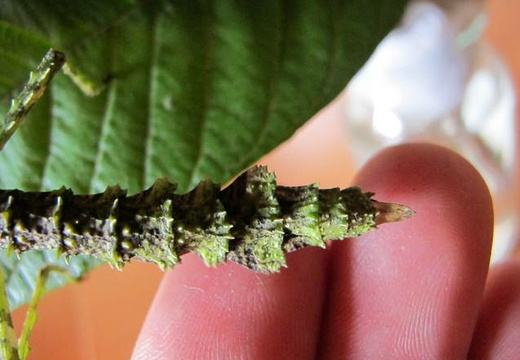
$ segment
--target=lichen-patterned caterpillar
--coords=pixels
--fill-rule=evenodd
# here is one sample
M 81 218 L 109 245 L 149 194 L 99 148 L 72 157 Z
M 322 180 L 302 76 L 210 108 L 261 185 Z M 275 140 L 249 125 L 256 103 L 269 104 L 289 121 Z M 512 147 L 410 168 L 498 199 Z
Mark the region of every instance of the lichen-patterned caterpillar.
M 119 186 L 109 187 L 103 193 L 91 195 L 76 195 L 64 188 L 49 192 L 25 192 L 18 190 L 0 190 L 0 249 L 10 249 L 20 253 L 29 250 L 56 249 L 67 256 L 82 254 L 95 256 L 119 268 L 133 257 L 158 264 L 162 268 L 169 268 L 178 263 L 181 255 L 195 251 L 209 267 L 230 259 L 257 272 L 270 273 L 279 271 L 285 264 L 284 252 L 289 252 L 305 246 L 325 247 L 325 241 L 357 236 L 375 228 L 378 224 L 406 219 L 413 215 L 413 211 L 402 205 L 377 202 L 371 198 L 372 194 L 363 192 L 358 188 L 319 190 L 316 184 L 297 187 L 276 186 L 276 177 L 264 167 L 257 166 L 245 172 L 229 186 L 223 189 L 209 181 L 202 182 L 190 193 L 174 195 L 175 185 L 163 179 L 157 180 L 150 189 L 129 197 Z

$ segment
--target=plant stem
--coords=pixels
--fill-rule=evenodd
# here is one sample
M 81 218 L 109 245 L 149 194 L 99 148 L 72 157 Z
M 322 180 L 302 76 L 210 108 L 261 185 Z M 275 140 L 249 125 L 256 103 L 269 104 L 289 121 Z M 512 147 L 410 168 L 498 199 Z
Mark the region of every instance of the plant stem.
M 22 123 L 25 117 L 31 109 L 41 97 L 47 88 L 49 83 L 57 72 L 61 69 L 65 62 L 65 55 L 57 50 L 50 49 L 44 57 L 36 70 L 30 72 L 29 79 L 20 94 L 12 100 L 10 109 L 4 118 L 3 122 L 0 126 L 0 151 L 5 145 Z
M 37 308 L 41 298 L 45 291 L 45 286 L 51 272 L 59 273 L 67 278 L 72 282 L 76 282 L 79 280 L 74 277 L 66 270 L 58 266 L 53 265 L 49 265 L 41 269 L 38 277 L 29 308 L 28 308 L 25 320 L 20 337 L 18 341 L 18 353 L 20 360 L 24 360 L 28 358 L 30 351 L 29 341 L 31 337 L 34 326 L 37 320 Z
M 11 316 L 9 303 L 5 289 L 6 288 L 4 271 L 0 268 L 0 359 L 5 360 L 19 360 L 16 335 L 13 325 Z

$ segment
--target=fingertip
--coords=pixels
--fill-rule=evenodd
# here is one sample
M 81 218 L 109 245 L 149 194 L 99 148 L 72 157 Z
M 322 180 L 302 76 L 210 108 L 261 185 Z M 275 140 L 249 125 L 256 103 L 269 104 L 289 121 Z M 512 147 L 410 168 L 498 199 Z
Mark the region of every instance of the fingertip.
M 492 232 L 492 215 L 491 197 L 484 180 L 473 166 L 461 156 L 450 150 L 433 144 L 406 144 L 389 148 L 377 155 L 361 169 L 355 180 L 356 183 L 370 191 L 376 192 L 375 198 L 385 201 L 388 196 L 390 201 L 399 202 L 408 199 L 407 205 L 414 206 L 409 202 L 421 201 L 428 202 L 438 208 L 443 205 L 455 204 L 464 212 L 468 214 L 467 218 L 474 222 L 473 216 L 479 215 L 484 231 Z M 480 210 L 477 215 L 471 208 Z
M 438 252 L 444 255 L 461 256 L 460 261 L 473 263 L 486 264 L 489 260 L 493 230 L 493 210 L 491 197 L 485 181 L 473 166 L 461 156 L 450 150 L 433 144 L 406 144 L 386 149 L 371 160 L 358 174 L 356 182 L 369 191 L 375 192 L 374 199 L 405 204 L 414 210 L 415 214 L 411 219 L 398 224 L 388 224 L 369 236 L 382 239 L 382 246 L 388 245 L 392 247 L 392 241 L 384 237 L 389 232 L 395 238 L 405 234 L 407 238 L 427 239 L 431 237 L 434 241 L 431 246 L 438 246 Z
M 355 182 L 365 190 L 375 193 L 374 198 L 379 201 L 400 203 L 411 207 L 417 213 L 413 218 L 402 222 L 381 225 L 379 229 L 360 238 L 334 244 L 332 254 L 334 287 L 328 299 L 330 314 L 326 323 L 328 330 L 323 342 L 329 354 L 340 353 L 346 356 L 353 353 L 368 358 L 384 353 L 400 358 L 462 358 L 469 346 L 471 330 L 475 322 L 487 272 L 492 236 L 493 216 L 490 195 L 482 178 L 468 162 L 454 152 L 435 145 L 419 144 L 407 144 L 387 149 L 371 160 L 358 174 Z

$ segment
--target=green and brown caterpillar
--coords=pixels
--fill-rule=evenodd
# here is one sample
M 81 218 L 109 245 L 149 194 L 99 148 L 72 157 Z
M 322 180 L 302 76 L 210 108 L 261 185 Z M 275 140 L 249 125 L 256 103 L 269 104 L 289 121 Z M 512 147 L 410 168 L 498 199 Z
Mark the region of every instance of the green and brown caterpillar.
M 117 186 L 109 187 L 103 193 L 91 195 L 75 195 L 66 188 L 48 192 L 25 192 L 18 190 L 0 190 L 0 249 L 7 249 L 19 253 L 30 250 L 55 249 L 67 256 L 83 254 L 95 256 L 119 268 L 133 258 L 156 263 L 162 268 L 172 267 L 180 261 L 180 255 L 195 251 L 210 267 L 229 259 L 256 271 L 267 273 L 279 271 L 285 264 L 285 253 L 307 246 L 325 247 L 325 241 L 361 235 L 382 223 L 402 220 L 411 216 L 414 212 L 402 205 L 377 202 L 371 199 L 372 194 L 363 192 L 358 188 L 319 190 L 317 185 L 294 187 L 277 186 L 275 176 L 263 167 L 253 167 L 224 189 L 209 181 L 204 181 L 188 194 L 175 194 L 175 185 L 163 179 L 157 181 L 150 189 L 132 196 L 126 196 L 126 192 Z M 65 62 L 65 54 L 51 49 L 31 76 L 20 95 L 14 99 L 0 129 L 0 150 L 47 87 L 52 78 Z
M 19 252 L 33 250 L 56 249 L 67 256 L 80 254 L 95 256 L 119 268 L 133 258 L 155 263 L 162 268 L 169 268 L 180 262 L 180 255 L 195 251 L 209 267 L 230 260 L 262 273 L 278 272 L 286 263 L 284 253 L 308 246 L 325 247 L 325 241 L 358 236 L 375 228 L 379 224 L 407 219 L 414 214 L 407 206 L 374 201 L 371 193 L 364 193 L 357 187 L 343 189 L 318 189 L 317 185 L 294 187 L 277 186 L 275 175 L 263 167 L 257 166 L 246 171 L 225 189 L 209 181 L 204 181 L 187 194 L 175 194 L 175 185 L 164 179 L 157 180 L 151 188 L 130 197 L 118 186 L 108 187 L 104 193 L 89 195 L 75 195 L 66 188 L 48 192 L 25 192 L 18 190 L 0 190 L 0 249 L 9 249 Z

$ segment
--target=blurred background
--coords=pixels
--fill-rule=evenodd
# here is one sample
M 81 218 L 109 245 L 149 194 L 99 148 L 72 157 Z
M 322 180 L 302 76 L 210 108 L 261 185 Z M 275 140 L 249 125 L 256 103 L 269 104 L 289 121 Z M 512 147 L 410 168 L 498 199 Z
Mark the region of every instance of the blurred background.
M 515 125 L 517 115 L 516 104 L 520 99 L 515 90 L 520 80 L 520 47 L 515 35 L 520 29 L 520 0 L 437 0 L 412 2 L 400 26 L 385 39 L 367 64 L 337 99 L 308 123 L 289 141 L 260 161 L 276 172 L 280 183 L 291 185 L 305 184 L 319 181 L 322 187 L 349 186 L 356 170 L 369 157 L 383 147 L 405 141 L 430 141 L 454 148 L 468 158 L 486 179 L 494 198 L 497 230 L 495 234 L 494 259 L 518 255 L 518 238 L 515 227 L 518 210 L 518 182 L 516 157 L 518 140 Z M 55 291 L 44 297 L 39 309 L 39 317 L 31 343 L 33 350 L 31 359 L 128 359 L 163 273 L 153 265 L 133 262 L 122 272 L 104 266 L 92 272 L 84 282 Z M 15 326 L 19 330 L 25 316 L 26 306 L 14 313 Z

